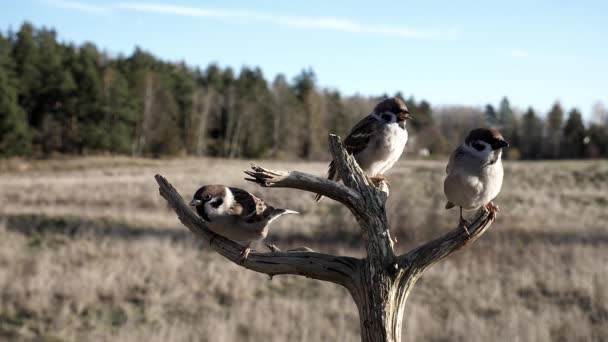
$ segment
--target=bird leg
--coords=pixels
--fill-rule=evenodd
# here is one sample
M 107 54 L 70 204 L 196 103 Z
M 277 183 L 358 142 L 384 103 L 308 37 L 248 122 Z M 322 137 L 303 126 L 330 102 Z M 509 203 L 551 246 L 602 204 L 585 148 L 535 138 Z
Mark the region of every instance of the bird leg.
M 378 185 L 378 183 L 383 182 L 387 182 L 385 183 L 389 184 L 385 176 L 381 174 L 378 174 L 378 175 L 369 178 L 374 184 Z
M 247 258 L 251 250 L 250 246 L 251 244 L 251 242 L 249 242 L 244 248 L 240 255 L 240 263 L 244 262 Z
M 390 191 L 390 184 L 385 176 L 381 174 L 369 178 L 376 187 L 380 188 L 380 189 L 388 194 Z M 386 187 L 382 184 L 382 183 L 386 183 Z
M 484 208 L 489 214 L 489 219 L 493 221 L 494 220 L 496 219 L 497 214 L 500 210 L 499 207 L 492 202 L 490 200 L 484 207 Z
M 462 211 L 462 207 L 460 207 L 460 217 L 459 226 L 462 226 L 467 234 L 468 235 L 470 236 L 470 233 L 467 227 L 467 225 L 470 225 L 470 222 L 467 220 L 463 218 Z

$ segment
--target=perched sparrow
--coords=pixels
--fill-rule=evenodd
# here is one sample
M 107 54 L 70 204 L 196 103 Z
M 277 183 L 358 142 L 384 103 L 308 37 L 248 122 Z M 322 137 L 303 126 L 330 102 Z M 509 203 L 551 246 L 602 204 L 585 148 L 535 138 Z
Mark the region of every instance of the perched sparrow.
M 348 153 L 352 154 L 359 165 L 372 180 L 384 180 L 383 174 L 391 168 L 401 155 L 407 142 L 408 136 L 405 126 L 405 120 L 410 119 L 410 114 L 404 102 L 398 98 L 387 98 L 376 105 L 373 111 L 354 126 L 344 141 L 344 145 Z M 339 180 L 333 160 L 329 165 L 328 180 Z M 318 195 L 314 198 L 317 202 L 321 200 L 322 196 Z
M 253 241 L 264 239 L 267 235 L 269 222 L 284 214 L 298 214 L 298 212 L 286 209 L 275 208 L 266 204 L 260 199 L 248 192 L 239 188 L 227 187 L 223 185 L 206 185 L 199 189 L 194 195 L 190 205 L 195 207 L 197 212 L 206 223 L 210 230 L 229 239 L 247 243 L 241 255 L 242 260 L 246 259 L 250 251 L 250 246 Z
M 449 209 L 455 206 L 460 206 L 460 223 L 468 234 L 467 222 L 462 215 L 462 209 L 471 210 L 484 206 L 493 214 L 498 209 L 491 201 L 497 196 L 501 189 L 503 178 L 503 168 L 501 160 L 502 148 L 508 147 L 508 144 L 496 129 L 479 128 L 471 131 L 463 144 L 458 147 L 451 155 L 446 170 L 447 175 L 444 182 L 444 191 L 448 201 L 445 208 Z

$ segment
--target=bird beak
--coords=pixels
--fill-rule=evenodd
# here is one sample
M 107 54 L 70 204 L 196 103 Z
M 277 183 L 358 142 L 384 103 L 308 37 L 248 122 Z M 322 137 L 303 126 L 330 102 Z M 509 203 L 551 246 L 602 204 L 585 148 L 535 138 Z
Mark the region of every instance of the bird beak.
M 408 112 L 403 112 L 400 114 L 400 118 L 403 120 L 410 120 L 412 119 L 412 115 Z
M 193 199 L 189 204 L 191 206 L 198 206 L 204 203 L 202 201 L 197 199 Z
M 499 149 L 508 147 L 510 145 L 504 140 L 496 140 L 493 145 L 493 149 Z

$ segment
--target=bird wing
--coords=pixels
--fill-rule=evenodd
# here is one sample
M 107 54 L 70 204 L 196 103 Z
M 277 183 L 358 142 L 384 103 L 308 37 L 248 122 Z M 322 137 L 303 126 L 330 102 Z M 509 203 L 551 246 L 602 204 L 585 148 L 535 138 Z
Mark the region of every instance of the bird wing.
M 242 216 L 247 223 L 251 223 L 266 219 L 272 211 L 272 207 L 267 206 L 263 200 L 244 190 L 237 188 L 229 188 L 232 193 L 235 200 L 235 203 L 232 208 L 232 212 L 236 215 Z
M 378 127 L 379 123 L 377 119 L 370 115 L 369 115 L 360 121 L 353 127 L 348 135 L 344 141 L 344 145 L 347 151 L 351 154 L 356 154 L 360 152 L 366 148 Z
M 451 154 L 447 165 L 446 168 L 446 174 L 450 174 L 455 164 L 457 158 L 463 154 L 466 153 L 462 150 L 462 146 L 460 146 L 454 150 Z
M 368 115 L 357 123 L 351 130 L 343 142 L 343 144 L 349 154 L 356 154 L 364 150 L 368 145 L 379 125 L 378 120 L 370 115 Z M 334 160 L 329 164 L 328 175 L 328 179 L 333 180 L 340 180 L 335 167 Z M 315 202 L 319 202 L 324 197 L 318 193 L 315 197 Z

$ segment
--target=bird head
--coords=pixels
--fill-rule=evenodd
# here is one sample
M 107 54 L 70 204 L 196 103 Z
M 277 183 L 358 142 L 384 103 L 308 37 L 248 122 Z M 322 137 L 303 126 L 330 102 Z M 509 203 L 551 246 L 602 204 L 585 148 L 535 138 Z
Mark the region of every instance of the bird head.
M 197 190 L 194 195 L 192 200 L 188 205 L 195 207 L 200 216 L 207 221 L 210 221 L 208 214 L 211 212 L 219 211 L 220 206 L 224 203 L 224 199 L 226 195 L 226 187 L 222 185 L 205 185 Z
M 411 119 L 411 115 L 403 100 L 396 97 L 385 99 L 378 103 L 374 109 L 373 114 L 374 115 L 381 120 L 386 123 L 404 122 L 406 120 Z
M 502 155 L 502 149 L 508 147 L 509 145 L 497 130 L 489 128 L 479 128 L 471 131 L 465 140 L 465 145 L 472 154 L 482 159 L 486 159 L 494 162 Z

